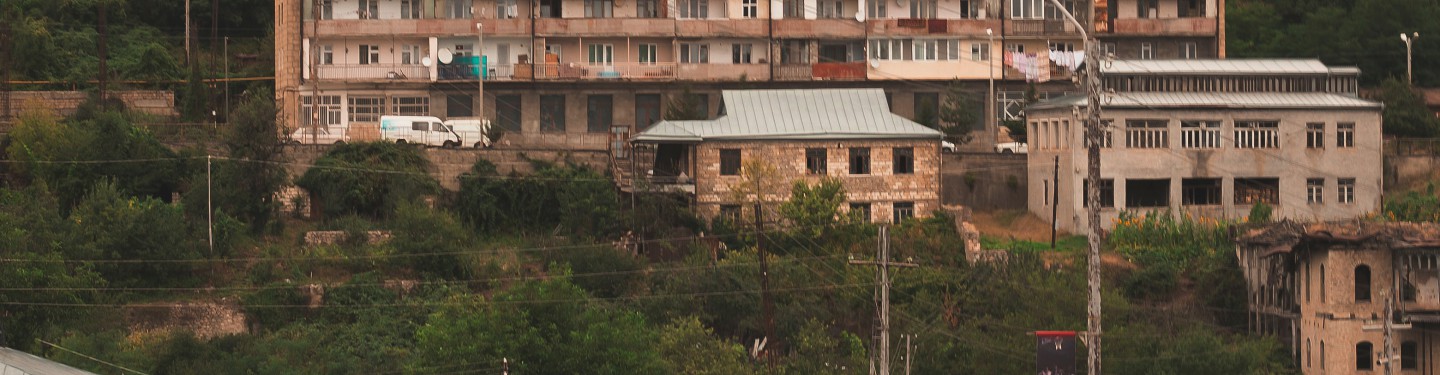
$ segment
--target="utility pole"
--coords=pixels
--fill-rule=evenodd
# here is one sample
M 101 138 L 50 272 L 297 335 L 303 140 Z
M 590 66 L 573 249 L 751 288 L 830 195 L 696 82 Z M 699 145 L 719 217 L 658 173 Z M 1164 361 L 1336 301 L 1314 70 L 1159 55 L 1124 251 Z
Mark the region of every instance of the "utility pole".
M 224 68 L 224 88 L 225 92 L 224 96 L 225 114 L 226 123 L 228 126 L 229 120 L 229 116 L 231 112 L 230 101 L 230 81 L 228 59 L 228 42 L 229 38 L 228 36 L 223 39 Z
M 1392 363 L 1394 359 L 1394 352 L 1392 351 L 1393 343 L 1393 296 L 1389 293 L 1385 293 L 1385 309 L 1383 327 L 1384 343 L 1383 354 L 1384 360 L 1383 360 L 1385 375 L 1392 375 L 1393 368 Z
M 192 64 L 191 55 L 191 0 L 183 0 L 185 3 L 185 50 L 187 67 Z
M 1085 58 L 1083 77 L 1083 87 L 1087 94 L 1086 118 L 1087 162 L 1087 180 L 1090 181 L 1086 190 L 1088 235 L 1087 270 L 1087 282 L 1089 291 L 1087 311 L 1087 331 L 1085 335 L 1087 350 L 1087 374 L 1096 375 L 1102 374 L 1101 357 L 1101 342 L 1102 332 L 1101 315 L 1102 311 L 1100 286 L 1101 282 L 1101 266 L 1100 250 L 1101 230 L 1099 213 L 1100 155 L 1099 147 L 1102 135 L 1101 120 L 1102 91 L 1099 68 L 1099 45 L 1086 30 L 1090 30 L 1075 18 L 1059 0 L 1049 0 L 1064 17 L 1078 28 L 1084 43 Z M 1088 2 L 1087 18 L 1093 23 L 1094 15 L 1094 2 Z
M 1054 158 L 1054 167 L 1051 192 L 1052 196 L 1050 200 L 1051 202 L 1052 212 L 1050 244 L 1052 249 L 1056 249 L 1056 240 L 1058 228 L 1058 210 L 1059 182 L 1058 178 L 1059 172 L 1059 155 L 1057 154 Z
M 762 205 L 758 202 L 754 204 L 756 244 L 761 275 L 762 303 L 763 320 L 766 340 L 775 337 L 774 328 L 774 308 L 769 289 L 769 284 L 767 254 L 763 238 L 763 225 Z M 761 198 L 761 193 L 757 191 L 756 196 L 757 200 Z
M 208 238 L 209 248 L 211 256 L 214 256 L 213 216 L 213 209 L 212 205 L 213 189 L 211 168 L 212 158 L 207 152 L 206 160 L 207 182 L 207 216 Z
M 891 375 L 889 337 L 889 289 L 890 283 L 888 273 L 889 266 L 917 268 L 918 264 L 910 262 L 894 262 L 889 260 L 889 247 L 888 226 L 882 225 L 879 229 L 877 256 L 876 261 L 850 260 L 848 264 L 873 266 L 877 268 L 877 282 L 876 291 L 878 302 L 879 337 L 878 350 L 879 375 Z
M 103 112 L 106 108 L 106 100 L 107 78 L 108 74 L 106 50 L 107 45 L 106 12 L 106 5 L 104 1 L 98 3 L 99 10 L 97 27 L 98 37 L 99 72 L 98 70 L 99 105 Z
M 996 101 L 994 87 L 994 53 L 995 49 L 994 42 L 994 31 L 988 27 L 986 31 L 989 41 L 987 48 L 986 62 L 989 68 L 987 99 L 985 113 L 987 117 L 986 122 L 988 130 L 994 132 L 991 138 L 992 143 L 998 143 L 999 139 L 999 135 L 996 108 Z
M 911 375 L 911 364 L 913 352 L 913 347 L 911 343 L 911 339 L 913 338 L 913 334 L 908 334 L 910 335 L 905 335 L 906 342 L 905 367 L 905 375 Z
M 1402 32 L 1400 35 L 1400 39 L 1406 44 L 1407 70 L 1407 84 L 1413 85 L 1412 64 L 1412 43 L 1418 39 L 1418 32 L 1413 32 L 1413 37 Z
M 477 52 L 477 66 L 478 96 L 478 105 L 475 116 L 483 121 L 485 104 L 484 89 L 484 81 L 488 72 L 488 67 L 485 60 L 485 53 L 483 24 L 478 22 L 474 25 L 476 25 L 478 37 Z

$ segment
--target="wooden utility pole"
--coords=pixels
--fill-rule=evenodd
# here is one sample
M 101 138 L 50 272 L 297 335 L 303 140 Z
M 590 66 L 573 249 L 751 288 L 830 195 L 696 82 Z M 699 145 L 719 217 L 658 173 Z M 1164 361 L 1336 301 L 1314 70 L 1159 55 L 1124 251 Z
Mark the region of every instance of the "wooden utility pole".
M 1052 181 L 1051 198 L 1052 215 L 1051 228 L 1050 245 L 1052 249 L 1056 249 L 1056 240 L 1058 229 L 1058 210 L 1059 182 L 1058 178 L 1059 172 L 1059 155 L 1054 156 L 1054 168 Z
M 191 0 L 183 0 L 185 3 L 185 50 L 187 67 L 192 64 L 191 47 Z
M 889 288 L 890 282 L 888 274 L 889 267 L 918 267 L 918 264 L 907 262 L 894 262 L 889 260 L 889 247 L 888 226 L 881 225 L 879 229 L 877 256 L 876 261 L 856 260 L 850 260 L 848 264 L 874 266 L 878 269 L 876 291 L 878 302 L 878 311 L 877 316 L 879 321 L 878 336 L 879 334 L 878 351 L 875 357 L 878 357 L 879 375 L 890 375 L 891 368 L 890 364 L 889 329 Z
M 762 210 L 762 204 L 758 202 L 754 204 L 756 247 L 757 249 L 761 278 L 763 323 L 765 331 L 765 340 L 775 337 L 774 328 L 774 308 L 769 289 L 769 284 L 767 254 L 763 238 L 764 238 L 763 230 L 764 224 Z M 756 193 L 757 200 L 760 199 L 761 194 L 758 190 Z
M 98 37 L 98 55 L 99 61 L 98 78 L 99 106 L 102 112 L 106 109 L 107 85 L 108 72 L 107 63 L 107 55 L 106 51 L 107 43 L 106 6 L 105 1 L 98 2 L 98 21 L 97 25 Z

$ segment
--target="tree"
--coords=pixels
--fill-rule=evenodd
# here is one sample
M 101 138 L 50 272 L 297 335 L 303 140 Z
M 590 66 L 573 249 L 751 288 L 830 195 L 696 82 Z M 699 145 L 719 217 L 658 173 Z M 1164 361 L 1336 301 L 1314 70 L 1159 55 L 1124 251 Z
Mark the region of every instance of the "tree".
M 680 95 L 674 96 L 668 102 L 666 107 L 665 116 L 665 120 L 704 120 L 708 119 L 708 113 L 706 113 L 703 101 L 704 97 L 700 95 L 692 93 L 687 86 Z
M 713 336 L 712 330 L 704 326 L 698 318 L 693 316 L 686 316 L 673 321 L 662 328 L 658 345 L 658 349 L 667 366 L 666 373 L 673 374 L 700 375 L 723 375 L 755 373 L 754 369 L 747 363 L 747 354 L 744 346 L 729 342 Z
M 1425 105 L 1423 98 L 1414 88 L 1398 79 L 1392 77 L 1383 82 L 1381 90 L 1381 98 L 1384 104 L 1384 109 L 1382 114 L 1385 134 L 1406 137 L 1434 137 L 1440 134 L 1440 120 L 1435 117 Z
M 326 213 L 335 215 L 358 214 L 378 218 L 383 218 L 393 214 L 400 202 L 415 200 L 438 191 L 438 182 L 427 174 L 431 164 L 415 147 L 387 142 L 345 144 L 334 147 L 317 161 L 296 183 L 301 187 L 318 196 L 318 202 Z
M 785 191 L 784 185 L 775 166 L 759 160 L 751 160 L 743 163 L 739 171 L 739 180 L 729 186 L 729 201 L 740 205 L 741 216 L 736 224 L 747 223 L 754 224 L 755 207 L 760 207 L 764 220 L 773 221 L 777 216 L 776 208 L 773 203 L 779 202 Z
M 262 233 L 269 226 L 280 203 L 276 199 L 276 194 L 289 178 L 283 164 L 283 145 L 279 137 L 280 131 L 276 123 L 274 101 L 267 90 L 251 90 L 243 95 L 230 124 L 222 131 L 222 141 L 229 158 L 213 160 L 213 182 L 207 185 L 198 184 L 186 198 L 193 211 L 204 208 L 205 189 L 214 185 L 213 206 L 217 209 L 232 214 L 245 223 L 254 234 Z
M 827 236 L 837 225 L 851 222 L 853 218 L 840 211 L 840 206 L 847 201 L 846 193 L 843 183 L 838 179 L 826 176 L 813 186 L 802 180 L 795 181 L 792 187 L 790 199 L 780 205 L 779 211 L 788 224 L 792 226 L 792 233 L 818 240 Z
M 61 122 L 43 109 L 30 108 L 23 111 L 20 120 L 11 134 L 11 143 L 7 149 L 10 160 L 21 162 L 15 171 L 30 181 L 44 180 L 60 201 L 62 208 L 68 209 L 81 199 L 97 181 L 113 181 L 115 187 L 125 194 L 168 200 L 179 187 L 185 168 L 176 154 L 147 131 L 134 126 L 127 114 L 111 111 L 97 112 L 81 111 L 76 114 L 92 114 Z M 87 161 L 126 161 L 111 163 L 83 163 Z
M 973 109 L 974 99 L 972 95 L 963 91 L 960 83 L 957 79 L 949 84 L 941 105 L 939 119 L 943 125 L 940 129 L 946 136 L 958 145 L 966 144 L 973 139 L 971 133 L 977 120 L 982 116 Z

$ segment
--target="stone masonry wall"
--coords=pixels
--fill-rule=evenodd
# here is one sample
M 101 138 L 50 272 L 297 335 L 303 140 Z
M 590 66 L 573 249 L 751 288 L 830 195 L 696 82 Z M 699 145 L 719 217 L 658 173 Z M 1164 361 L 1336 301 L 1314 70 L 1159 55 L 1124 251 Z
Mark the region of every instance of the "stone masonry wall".
M 13 91 L 8 94 L 10 114 L 0 113 L 0 119 L 18 116 L 22 110 L 31 106 L 47 109 L 60 116 L 71 116 L 87 98 L 87 93 L 79 91 Z M 123 102 L 128 109 L 159 116 L 173 117 L 178 115 L 175 108 L 175 98 L 173 92 L 160 90 L 132 90 L 128 91 L 111 91 L 112 98 L 117 98 Z

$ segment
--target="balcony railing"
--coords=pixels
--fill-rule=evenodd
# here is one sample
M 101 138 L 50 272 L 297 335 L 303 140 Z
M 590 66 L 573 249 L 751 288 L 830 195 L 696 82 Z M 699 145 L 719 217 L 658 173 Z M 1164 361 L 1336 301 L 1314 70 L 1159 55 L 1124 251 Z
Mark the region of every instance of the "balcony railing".
M 536 20 L 536 34 L 543 36 L 571 36 L 588 37 L 611 36 L 675 36 L 675 19 L 661 18 L 541 18 Z
M 768 64 L 678 64 L 677 68 L 678 72 L 677 78 L 690 81 L 731 81 L 748 80 L 759 81 L 768 80 L 770 76 L 770 69 Z
M 812 72 L 812 68 L 810 64 L 784 64 L 775 66 L 775 80 L 811 80 L 813 76 Z
M 1217 148 L 1221 147 L 1221 133 L 1219 129 L 1203 129 L 1194 128 L 1190 129 L 1181 129 L 1182 145 L 1183 148 Z
M 421 65 L 396 65 L 366 64 L 364 65 L 322 65 L 318 66 L 320 80 L 407 80 L 411 81 L 420 80 L 429 80 L 429 69 Z
M 862 80 L 866 78 L 866 68 L 864 62 L 847 62 L 843 63 L 837 62 L 828 62 L 826 63 L 817 63 L 812 65 L 812 76 L 817 79 L 840 80 Z
M 984 36 L 986 28 L 998 31 L 1002 27 L 999 19 L 938 19 L 922 20 L 900 19 L 872 19 L 866 21 L 867 32 L 872 35 L 899 36 L 948 35 L 971 35 Z
M 1234 129 L 1234 140 L 1236 148 L 1279 148 L 1279 133 L 1277 129 L 1270 128 Z
M 675 21 L 676 27 L 675 32 L 678 37 L 702 37 L 706 38 L 727 37 L 762 38 L 769 34 L 764 19 L 721 19 L 679 19 Z
M 1168 129 L 1164 128 L 1139 128 L 1137 129 L 1126 129 L 1125 133 L 1126 137 L 1126 148 L 1168 148 Z
M 1188 18 L 1149 19 L 1122 18 L 1114 19 L 1111 33 L 1115 34 L 1160 36 L 1181 35 L 1192 35 L 1196 36 L 1215 35 L 1217 28 L 1217 18 L 1205 17 L 1190 17 Z
M 576 63 L 557 63 L 537 64 L 534 68 L 535 79 L 546 80 L 670 80 L 675 78 L 675 63 L 666 62 L 649 64 L 643 63 L 624 63 L 609 65 L 591 65 Z
M 473 64 L 448 64 L 437 67 L 438 80 L 445 81 L 464 80 L 468 80 L 472 81 L 476 79 L 476 71 Z M 508 64 L 490 64 L 485 67 L 485 78 L 487 81 L 498 80 L 512 80 L 516 79 L 515 75 L 516 65 Z
M 865 39 L 865 25 L 852 18 L 847 19 L 781 19 L 773 20 L 774 37 L 784 39 L 811 39 L 815 38 L 828 39 Z
M 1045 19 L 1043 20 L 1006 20 L 1006 34 L 1013 36 L 1036 36 L 1079 35 L 1078 29 L 1065 20 L 1053 20 Z

